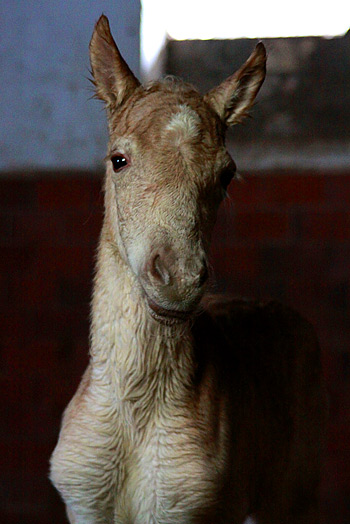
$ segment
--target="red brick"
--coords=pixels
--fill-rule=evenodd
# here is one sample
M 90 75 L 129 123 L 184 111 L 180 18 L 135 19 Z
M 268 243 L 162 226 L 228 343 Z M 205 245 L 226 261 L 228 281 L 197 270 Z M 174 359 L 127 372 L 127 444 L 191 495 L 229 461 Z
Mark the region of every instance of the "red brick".
M 65 243 L 70 244 L 74 243 L 79 245 L 84 244 L 90 244 L 95 247 L 97 246 L 102 226 L 102 212 L 97 208 L 93 210 L 90 210 L 86 213 L 65 213 Z
M 350 470 L 349 466 L 350 462 L 350 452 L 334 452 L 327 454 L 325 464 L 323 470 L 324 472 L 321 493 L 322 510 L 323 510 L 327 524 L 345 524 L 350 522 L 350 509 L 349 505 L 350 495 Z
M 22 333 L 26 322 L 26 317 L 23 313 L 23 310 L 16 304 L 12 303 L 6 306 L 3 306 L 0 308 L 1 324 L 0 336 L 14 336 Z
M 5 272 L 0 272 L 0 307 L 4 305 L 8 305 L 9 304 L 10 296 L 10 279 L 11 279 L 10 275 Z
M 322 347 L 322 363 L 323 375 L 325 378 L 327 385 L 334 383 L 338 380 L 337 375 L 337 367 L 336 356 L 330 349 L 326 350 L 323 344 Z
M 0 272 L 4 271 L 10 273 L 14 271 L 18 271 L 26 269 L 33 266 L 35 259 L 37 255 L 37 251 L 36 247 L 31 245 L 19 246 L 0 245 Z
M 233 228 L 234 220 L 228 206 L 222 206 L 218 214 L 217 220 L 213 231 L 212 238 L 212 243 L 216 245 L 223 244 L 230 244 L 230 239 L 234 238 L 233 237 Z
M 92 203 L 93 207 L 96 207 L 102 209 L 104 205 L 104 194 L 103 187 L 104 181 L 102 177 L 94 177 L 90 179 L 90 180 L 92 196 Z
M 226 210 L 232 207 L 232 205 L 244 205 L 242 206 L 251 205 L 256 205 L 258 202 L 257 188 L 259 185 L 259 180 L 256 180 L 254 177 L 248 176 L 241 180 L 234 180 L 229 186 L 228 191 L 228 195 L 221 205 L 221 208 L 224 208 Z
M 343 205 L 350 206 L 350 174 L 330 174 L 328 175 L 323 175 L 325 187 L 325 195 L 328 202 L 335 207 L 339 207 L 339 205 Z
M 301 218 L 300 225 L 300 235 L 305 240 L 316 240 L 341 241 L 350 239 L 350 216 L 349 211 L 339 212 L 322 211 L 316 212 L 309 211 L 305 212 Z
M 14 241 L 21 244 L 27 244 L 32 243 L 36 245 L 40 243 L 57 244 L 61 244 L 64 237 L 65 225 L 65 214 L 59 213 L 56 210 L 56 213 L 46 212 L 29 211 L 25 212 L 16 213 L 14 217 Z
M 62 352 L 62 357 L 65 353 L 69 357 L 74 344 L 74 340 L 82 335 L 88 336 L 89 318 L 89 310 L 90 308 L 88 300 L 84 303 L 77 307 L 68 309 L 48 307 L 44 307 L 31 312 L 32 318 L 28 320 L 29 328 L 28 341 L 31 337 L 35 340 L 42 337 L 45 340 L 55 339 L 59 341 Z
M 10 178 L 6 179 L 2 178 L 0 184 L 0 208 L 4 209 L 7 208 L 19 209 L 28 208 L 35 208 L 37 203 L 36 184 L 35 178 L 29 178 Z
M 230 197 L 235 204 L 246 204 L 263 207 L 273 204 L 281 204 L 286 205 L 308 203 L 317 203 L 324 200 L 324 178 L 316 175 L 303 175 L 281 174 L 265 175 L 248 176 L 241 182 L 236 182 L 230 185 L 229 193 Z
M 337 451 L 350 451 L 350 426 L 348 420 L 347 423 L 341 422 L 343 423 L 334 423 L 328 427 L 328 450 L 332 452 Z
M 4 500 L 0 512 L 1 523 L 9 524 L 18 524 L 19 522 L 27 524 L 60 524 L 67 521 L 64 512 L 64 506 L 50 482 L 47 475 L 48 467 L 45 474 L 32 474 L 29 472 L 21 472 L 16 474 L 3 476 L 3 485 Z
M 12 243 L 14 228 L 14 217 L 12 212 L 1 212 L 0 217 L 0 242 L 4 244 L 8 244 Z
M 328 484 L 330 489 L 340 492 L 345 491 L 349 493 L 350 481 L 350 450 L 337 452 L 339 451 L 330 452 L 327 454 L 325 467 L 326 473 L 328 477 Z
M 4 442 L 11 441 L 17 438 L 23 441 L 44 442 L 51 441 L 57 437 L 59 423 L 64 408 L 74 393 L 84 369 L 79 369 L 79 373 L 69 374 L 69 370 L 58 369 L 50 372 L 38 369 L 29 373 L 21 370 L 6 377 L 0 375 L 0 384 L 6 392 L 6 403 L 0 407 L 1 414 L 0 441 Z
M 22 227 L 16 231 L 17 246 L 5 244 L 12 236 L 12 226 L 9 221 L 4 229 L 0 286 L 6 296 L 2 312 L 0 387 L 6 394 L 6 402 L 1 405 L 0 450 L 12 472 L 6 485 L 13 491 L 9 494 L 6 514 L 0 513 L 0 522 L 53 523 L 63 522 L 63 514 L 56 520 L 55 504 L 54 491 L 43 483 L 28 489 L 34 478 L 26 472 L 31 468 L 41 478 L 50 449 L 54 447 L 63 410 L 75 391 L 88 360 L 88 332 L 89 304 L 95 248 L 100 227 L 102 202 L 99 179 L 45 179 L 40 184 L 40 209 L 36 214 L 37 197 L 35 180 L 12 185 L 13 195 L 8 197 L 9 186 L 0 190 L 0 202 L 6 209 L 3 216 L 22 216 Z M 342 354 L 349 349 L 350 329 L 347 325 L 349 297 L 342 292 L 349 281 L 350 246 L 348 232 L 349 177 L 334 175 L 275 174 L 249 176 L 243 184 L 235 182 L 230 186 L 231 197 L 223 204 L 213 239 L 212 262 L 223 290 L 255 298 L 280 297 L 288 286 L 287 302 L 309 318 L 315 325 L 321 343 L 325 373 L 331 401 L 330 432 L 323 501 L 327 524 L 343 524 L 349 521 L 350 407 L 349 372 Z M 10 446 L 17 440 L 29 443 L 11 453 Z M 284 218 L 276 231 L 275 216 Z M 286 217 L 295 219 L 293 231 Z M 56 237 L 51 240 L 52 230 Z
M 234 280 L 248 277 L 253 280 L 256 277 L 258 260 L 256 248 L 252 246 L 237 246 L 233 247 L 217 246 L 214 244 L 211 251 L 211 255 L 210 259 L 214 270 L 219 276 L 232 277 Z
M 295 303 L 298 307 L 303 306 L 307 306 L 311 309 L 317 307 L 317 311 L 319 315 L 323 312 L 322 306 L 324 306 L 329 315 L 329 305 L 327 302 L 325 294 L 324 282 L 321 280 L 323 275 L 321 269 L 311 260 L 305 258 L 304 267 L 302 262 L 293 267 L 293 256 L 290 265 L 285 264 L 285 276 L 288 286 L 288 296 L 291 303 Z M 308 266 L 311 269 L 309 274 L 307 270 Z
M 56 279 L 57 295 L 57 302 L 64 307 L 77 308 L 85 307 L 86 304 L 90 302 L 92 290 L 92 278 L 87 278 L 82 275 L 81 276 L 72 278 L 63 277 L 63 276 Z
M 285 214 L 273 212 L 238 212 L 234 217 L 233 229 L 237 238 L 248 239 L 279 239 L 288 237 L 289 229 L 288 216 Z
M 32 414 L 32 399 L 29 399 L 28 394 L 29 381 L 27 376 L 14 373 L 10 375 L 0 374 L 0 385 L 1 389 L 6 395 L 6 403 L 2 403 L 0 407 L 1 424 L 0 429 L 0 440 L 11 439 L 18 435 L 24 436 L 29 430 L 32 434 L 33 421 Z
M 39 180 L 37 185 L 38 189 L 38 201 L 39 209 L 43 210 L 64 209 L 89 209 L 92 203 L 92 194 L 91 181 L 87 178 L 73 178 L 66 176 L 68 177 L 60 178 L 46 177 Z
M 16 441 L 14 438 L 11 442 L 5 442 L 0 439 L 0 451 L 2 459 L 2 472 L 5 476 L 13 471 L 21 470 L 22 472 L 25 468 L 24 452 L 24 445 L 20 441 Z
M 57 287 L 54 275 L 49 273 L 49 268 L 47 267 L 45 271 L 39 272 L 37 267 L 34 267 L 29 270 L 18 271 L 12 275 L 9 284 L 9 300 L 18 305 L 16 307 L 29 308 L 39 307 L 45 304 L 53 303 L 57 301 Z
M 231 245 L 235 243 L 237 239 L 253 240 L 258 239 L 288 239 L 289 235 L 289 218 L 287 212 L 265 211 L 253 210 L 250 208 L 244 210 L 241 208 L 235 211 L 232 205 L 223 207 L 218 214 L 218 219 L 214 229 L 213 240 L 218 243 Z
M 347 425 L 348 429 L 348 435 L 350 438 L 350 383 L 346 383 L 343 376 L 342 369 L 340 371 L 341 384 L 338 391 L 338 404 L 339 422 L 342 424 Z M 350 451 L 350 440 L 349 438 L 347 446 Z M 340 365 L 342 364 L 340 361 Z
M 94 210 L 78 211 L 65 209 L 42 212 L 17 213 L 14 218 L 14 227 L 13 242 L 19 244 L 27 245 L 31 243 L 35 245 L 42 244 L 62 246 L 78 245 L 85 244 L 97 245 L 100 232 L 102 225 L 102 214 L 99 208 L 92 209 Z
M 58 350 L 58 343 L 57 339 L 42 336 L 35 339 L 27 340 L 22 340 L 16 343 L 13 339 L 1 339 L 6 349 L 2 358 L 2 364 L 7 372 L 11 371 L 14 374 L 25 371 L 30 372 L 29 370 L 40 370 L 40 372 L 51 370 L 56 368 L 56 357 Z
M 274 180 L 270 179 L 270 185 L 268 195 L 271 199 L 286 204 L 297 203 L 295 204 L 308 203 L 318 203 L 324 201 L 324 178 L 316 175 L 301 175 L 297 176 L 289 175 L 284 176 L 277 176 Z
M 94 248 L 87 245 L 79 246 L 75 245 L 60 247 L 44 245 L 40 251 L 40 255 L 36 262 L 36 268 L 39 275 L 44 275 L 48 278 L 53 278 L 53 275 L 81 276 L 85 275 L 87 279 L 92 277 L 92 269 L 94 265 Z
M 36 475 L 37 473 L 41 473 L 46 476 L 48 469 L 49 458 L 53 450 L 52 441 L 45 442 L 33 440 L 21 440 L 21 436 L 17 435 L 12 441 L 5 442 L 0 440 L 0 452 L 3 459 L 2 467 L 2 471 L 5 475 L 19 470 L 26 474 Z M 41 426 L 40 431 L 45 431 L 45 429 Z

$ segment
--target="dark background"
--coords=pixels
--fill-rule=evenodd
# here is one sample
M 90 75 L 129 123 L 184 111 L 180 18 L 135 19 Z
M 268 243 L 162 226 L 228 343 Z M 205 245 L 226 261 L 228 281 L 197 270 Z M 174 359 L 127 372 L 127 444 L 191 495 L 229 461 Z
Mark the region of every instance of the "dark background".
M 228 199 L 222 207 L 215 233 L 212 251 L 212 262 L 217 274 L 217 289 L 230 292 L 238 296 L 266 299 L 273 298 L 295 307 L 314 324 L 321 342 L 324 370 L 330 398 L 329 433 L 322 488 L 322 524 L 347 524 L 350 520 L 350 329 L 349 320 L 350 298 L 349 275 L 350 245 L 350 190 L 348 101 L 349 70 L 335 65 L 348 64 L 342 46 L 337 59 L 336 50 L 324 50 L 325 42 L 320 39 L 300 73 L 281 69 L 273 62 L 272 79 L 263 92 L 252 121 L 229 137 L 229 145 L 238 155 L 238 166 L 244 180 L 231 183 Z M 88 360 L 89 306 L 95 254 L 102 217 L 102 171 L 32 171 L 19 170 L 3 175 L 0 181 L 0 308 L 1 314 L 0 349 L 0 383 L 2 392 L 0 438 L 2 460 L 0 490 L 0 521 L 9 524 L 56 524 L 64 522 L 63 504 L 47 479 L 49 457 L 57 439 L 62 412 L 75 391 Z M 195 55 L 184 54 L 192 58 L 192 70 L 197 71 L 199 66 Z M 166 72 L 179 72 L 169 62 L 166 67 Z M 174 45 L 169 43 L 169 54 L 174 60 Z M 226 54 L 221 49 L 222 62 L 226 63 Z M 278 152 L 278 162 L 274 161 L 274 147 Z M 321 124 L 330 121 L 328 130 Z M 321 47 L 322 59 L 316 58 Z M 269 41 L 272 56 L 274 43 Z M 265 98 L 269 105 L 263 110 Z M 254 158 L 257 150 L 261 160 Z

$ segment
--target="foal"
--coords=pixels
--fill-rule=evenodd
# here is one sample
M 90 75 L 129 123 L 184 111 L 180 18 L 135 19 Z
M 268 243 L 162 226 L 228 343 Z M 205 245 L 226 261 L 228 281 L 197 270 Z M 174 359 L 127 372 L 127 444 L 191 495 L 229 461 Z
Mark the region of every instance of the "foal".
M 121 56 L 112 37 L 107 18 L 102 16 L 97 23 L 90 44 L 90 56 L 97 96 L 106 103 L 110 135 L 105 184 L 105 213 L 99 248 L 92 309 L 90 362 L 77 392 L 65 411 L 59 440 L 51 461 L 51 479 L 66 503 L 71 524 L 241 524 L 249 514 L 262 524 L 316 524 L 317 520 L 317 492 L 324 406 L 318 346 L 311 326 L 296 314 L 274 303 L 260 304 L 203 298 L 208 272 L 208 252 L 217 210 L 236 168 L 224 145 L 225 128 L 241 121 L 252 105 L 265 76 L 266 53 L 261 42 L 244 65 L 234 75 L 202 97 L 190 86 L 173 79 L 141 86 Z

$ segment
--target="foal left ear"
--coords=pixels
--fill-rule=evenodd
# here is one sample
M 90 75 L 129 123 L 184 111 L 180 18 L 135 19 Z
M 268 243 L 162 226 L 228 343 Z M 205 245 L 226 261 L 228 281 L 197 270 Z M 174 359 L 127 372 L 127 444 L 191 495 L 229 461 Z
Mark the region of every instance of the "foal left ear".
M 257 45 L 254 51 L 242 67 L 221 84 L 210 91 L 205 95 L 204 99 L 215 111 L 223 122 L 228 126 L 240 123 L 244 118 L 253 104 L 255 98 L 265 78 L 266 70 L 266 51 L 264 46 L 260 41 Z
M 90 61 L 96 89 L 96 96 L 105 102 L 108 108 L 120 106 L 127 99 L 140 84 L 121 55 L 111 34 L 108 20 L 106 16 L 102 15 L 96 24 L 90 43 Z

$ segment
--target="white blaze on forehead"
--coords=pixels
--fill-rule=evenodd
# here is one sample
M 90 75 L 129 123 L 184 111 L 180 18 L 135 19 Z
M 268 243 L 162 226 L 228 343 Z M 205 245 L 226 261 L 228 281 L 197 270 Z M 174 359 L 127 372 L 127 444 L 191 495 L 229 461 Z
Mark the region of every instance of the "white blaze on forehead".
M 195 139 L 199 136 L 200 132 L 200 127 L 201 121 L 199 115 L 193 109 L 186 105 L 179 105 L 179 111 L 172 116 L 170 120 L 167 124 L 165 128 L 165 132 L 170 132 L 175 138 L 175 145 L 179 146 L 185 142 L 189 142 Z

